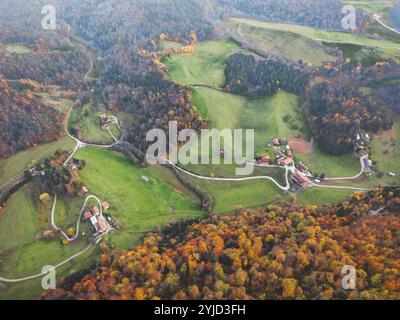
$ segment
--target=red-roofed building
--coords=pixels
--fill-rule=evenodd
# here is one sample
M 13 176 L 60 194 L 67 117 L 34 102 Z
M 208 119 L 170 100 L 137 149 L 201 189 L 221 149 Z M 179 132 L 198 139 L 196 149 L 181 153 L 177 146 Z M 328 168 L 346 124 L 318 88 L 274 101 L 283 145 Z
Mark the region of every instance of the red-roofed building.
M 100 212 L 98 207 L 94 206 L 92 209 L 92 211 L 94 215 L 98 215 Z
M 305 173 L 309 172 L 309 168 L 301 162 L 299 164 L 298 162 L 297 168 L 301 171 Z
M 310 180 L 305 176 L 304 176 L 298 172 L 294 172 L 292 175 L 292 177 L 300 186 L 305 188 L 306 187 L 310 186 L 312 184 L 311 180 Z
M 278 164 L 284 166 L 289 166 L 293 164 L 293 159 L 289 157 L 287 157 L 283 159 L 278 159 Z
M 103 216 L 100 216 L 97 221 L 97 229 L 99 233 L 107 231 L 108 227 L 107 229 L 107 223 Z
M 102 203 L 102 206 L 103 210 L 107 211 L 108 210 L 109 210 L 111 206 L 110 205 L 110 204 L 105 201 Z
M 90 219 L 92 216 L 93 216 L 91 211 L 85 211 L 83 215 L 83 219 L 86 220 Z
M 271 159 L 270 158 L 269 156 L 264 156 L 260 159 L 259 163 L 262 164 L 269 164 Z
M 88 193 L 88 189 L 84 186 L 80 189 L 80 195 L 83 196 Z

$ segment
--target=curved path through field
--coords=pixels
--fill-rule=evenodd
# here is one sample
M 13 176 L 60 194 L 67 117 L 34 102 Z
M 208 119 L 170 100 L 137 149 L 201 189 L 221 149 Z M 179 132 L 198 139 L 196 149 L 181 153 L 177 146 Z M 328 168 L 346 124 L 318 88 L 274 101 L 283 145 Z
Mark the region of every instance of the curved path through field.
M 178 170 L 188 175 L 199 179 L 213 181 L 237 182 L 253 180 L 257 180 L 264 179 L 272 181 L 277 187 L 284 191 L 288 191 L 290 188 L 290 184 L 288 180 L 288 178 L 289 168 L 285 168 L 286 170 L 285 178 L 286 180 L 286 186 L 282 186 L 273 178 L 269 176 L 255 176 L 251 177 L 235 178 L 225 178 L 211 177 L 195 174 L 184 169 L 176 165 L 167 159 L 166 158 L 167 163 L 168 163 Z
M 290 190 L 289 171 L 294 167 L 266 166 L 263 167 L 285 168 L 285 174 L 286 186 L 282 186 L 273 178 L 269 176 L 257 176 L 238 178 L 223 178 L 203 176 L 188 171 L 176 165 L 167 159 L 165 161 L 178 170 L 190 176 L 203 180 L 214 181 L 237 182 L 263 179 L 272 181 L 278 188 L 284 191 Z M 72 241 L 76 240 L 79 234 L 80 222 L 82 214 L 89 200 L 93 199 L 98 202 L 102 215 L 102 208 L 100 199 L 92 194 L 86 198 L 79 215 L 76 227 L 76 232 L 74 236 L 70 237 L 55 224 L 55 209 L 57 200 L 57 196 L 55 194 L 51 214 L 51 226 L 62 234 L 68 241 Z M 63 165 L 66 166 L 72 158 L 78 149 L 88 146 L 90 147 L 111 148 L 119 142 L 108 127 L 109 133 L 115 141 L 115 143 L 109 145 L 91 144 L 80 140 L 71 134 L 68 129 L 68 123 L 74 104 L 72 104 L 68 112 L 65 130 L 67 135 L 76 142 L 76 146 L 72 151 L 70 155 Z M 54 266 L 54 270 L 64 265 L 93 248 L 101 241 L 102 237 L 112 230 L 111 228 L 104 233 L 98 236 L 95 240 L 94 244 L 90 244 L 84 249 Z M 45 276 L 47 273 L 42 272 L 34 275 L 19 278 L 9 279 L 11 278 L 0 277 L 0 282 L 11 283 L 21 282 Z M 369 189 L 341 186 L 319 185 L 321 184 L 312 183 L 312 187 L 343 189 L 362 191 L 369 191 Z M 325 180 L 351 180 L 359 178 L 364 173 L 364 168 L 361 160 L 362 170 L 358 175 L 348 178 L 328 178 Z M 93 67 L 93 60 L 90 58 L 91 65 L 89 70 L 84 77 L 84 81 L 86 81 Z M 243 36 L 241 32 L 241 24 L 238 25 L 238 33 L 245 42 L 248 42 Z M 116 125 L 120 128 L 118 121 L 115 117 L 116 121 Z
M 0 282 L 9 283 L 16 283 L 29 280 L 36 279 L 36 278 L 43 277 L 49 273 L 47 272 L 43 272 L 29 276 L 18 278 L 8 278 L 0 277 Z M 54 270 L 64 265 L 70 261 L 82 255 L 86 252 L 95 247 L 100 241 L 101 240 L 97 240 L 95 244 L 91 244 L 86 247 L 86 248 L 74 255 L 61 262 L 54 266 Z
M 68 112 L 66 124 L 65 129 L 67 135 L 77 143 L 75 147 L 66 161 L 65 161 L 64 165 L 65 167 L 72 158 L 78 149 L 87 146 L 97 147 L 104 148 L 110 148 L 119 142 L 109 145 L 103 145 L 91 144 L 81 141 L 75 137 L 69 132 L 68 127 L 68 123 L 73 107 L 73 103 Z M 85 201 L 78 218 L 77 227 L 76 233 L 74 237 L 70 238 L 61 230 L 55 225 L 54 218 L 57 197 L 55 194 L 55 197 L 51 213 L 51 224 L 53 228 L 62 233 L 65 238 L 70 241 L 76 240 L 79 234 L 80 219 L 83 211 L 87 203 L 91 199 L 95 199 L 100 205 L 101 214 L 102 212 L 101 201 L 97 197 L 93 195 L 88 196 Z M 111 231 L 111 229 L 105 232 L 97 237 L 94 242 L 89 245 L 84 249 L 54 266 L 54 270 L 66 264 L 76 258 L 82 255 L 86 252 L 95 247 L 101 241 L 102 237 Z M 29 276 L 17 278 L 10 278 L 0 277 L 0 282 L 9 283 L 15 283 L 34 279 L 45 276 L 49 272 L 45 273 L 40 273 Z M 86 81 L 93 67 L 93 62 L 91 57 L 90 60 L 90 67 L 83 80 Z M 119 125 L 117 120 L 117 124 L 119 128 Z
M 101 202 L 100 200 L 97 196 L 93 195 L 89 195 L 85 200 L 80 211 L 79 215 L 77 220 L 76 231 L 75 235 L 73 237 L 69 237 L 66 233 L 56 226 L 54 216 L 55 218 L 55 211 L 57 200 L 57 195 L 54 195 L 54 200 L 51 212 L 51 226 L 56 230 L 62 234 L 68 241 L 72 241 L 76 240 L 79 234 L 79 232 L 81 217 L 87 204 L 89 200 L 94 199 L 99 205 L 100 215 L 103 215 Z
M 363 161 L 364 158 L 362 157 L 360 157 L 361 171 L 356 175 L 352 177 L 348 177 L 330 178 L 325 178 L 322 180 L 327 181 L 335 181 L 342 180 L 347 181 L 352 180 L 356 180 L 362 176 L 365 171 L 365 169 Z
M 380 16 L 378 14 L 374 14 L 373 17 L 378 23 L 388 30 L 393 32 L 399 35 L 400 35 L 400 31 L 396 30 L 397 29 L 392 28 L 387 25 L 382 21 Z

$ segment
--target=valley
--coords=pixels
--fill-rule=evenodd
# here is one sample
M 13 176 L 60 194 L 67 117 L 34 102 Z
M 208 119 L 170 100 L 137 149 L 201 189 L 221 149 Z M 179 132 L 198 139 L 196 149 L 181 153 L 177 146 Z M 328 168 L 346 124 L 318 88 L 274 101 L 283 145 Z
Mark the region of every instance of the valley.
M 382 200 L 387 199 L 391 211 L 397 209 L 396 192 L 390 190 L 400 184 L 400 114 L 387 102 L 394 99 L 388 86 L 395 86 L 400 78 L 400 39 L 373 19 L 363 32 L 344 32 L 293 23 L 267 22 L 250 16 L 231 14 L 215 23 L 215 30 L 209 26 L 210 22 L 188 5 L 190 13 L 179 28 L 168 24 L 169 16 L 146 26 L 123 20 L 116 42 L 114 31 L 92 34 L 86 30 L 78 32 L 70 27 L 91 28 L 103 24 L 93 17 L 83 24 L 75 10 L 63 13 L 67 23 L 48 39 L 40 31 L 24 42 L 23 30 L 15 37 L 7 31 L 0 39 L 0 68 L 1 100 L 0 120 L 4 125 L 0 137 L 0 299 L 33 299 L 42 295 L 42 266 L 51 265 L 57 268 L 57 282 L 68 290 L 83 277 L 102 265 L 112 270 L 111 260 L 121 254 L 121 266 L 129 262 L 132 256 L 124 256 L 127 251 L 136 250 L 161 256 L 168 250 L 182 245 L 185 232 L 193 232 L 200 240 L 208 231 L 214 244 L 208 249 L 188 236 L 197 244 L 182 248 L 182 257 L 194 256 L 183 264 L 174 257 L 161 263 L 163 268 L 172 261 L 181 267 L 175 272 L 192 276 L 197 268 L 212 274 L 222 274 L 218 266 L 211 270 L 211 264 L 200 264 L 206 250 L 218 257 L 211 262 L 239 264 L 233 253 L 242 243 L 228 247 L 219 244 L 223 222 L 234 225 L 236 220 L 251 224 L 251 213 L 264 223 L 281 224 L 296 231 L 325 239 L 316 226 L 328 221 L 333 230 L 336 221 L 355 221 L 349 208 L 361 218 L 377 216 L 386 209 Z M 224 155 L 234 155 L 234 146 L 224 140 L 219 151 L 221 164 L 184 164 L 169 162 L 170 150 L 166 150 L 167 164 L 148 165 L 144 152 L 149 145 L 144 138 L 151 127 L 167 130 L 169 121 L 176 121 L 180 129 L 254 130 L 254 155 L 244 160 L 254 169 L 250 175 L 240 176 L 236 174 L 237 164 L 223 163 Z M 252 223 L 250 231 L 264 236 L 261 246 L 254 237 L 248 261 L 261 254 L 263 245 L 275 255 L 272 236 L 279 226 L 261 228 Z M 379 13 L 388 24 L 386 12 L 392 3 L 384 0 L 374 5 L 363 1 L 345 1 L 370 14 Z M 1 194 L 17 177 L 23 177 L 23 183 L 17 184 L 9 195 Z M 157 296 L 152 292 L 142 290 L 125 298 Z M 341 233 L 337 240 L 345 248 L 345 228 L 336 226 Z M 208 297 L 206 288 L 201 294 L 191 287 L 192 298 Z M 223 289 L 212 298 L 236 296 Z M 130 271 L 145 274 L 136 260 Z M 197 147 L 194 158 L 201 159 L 203 149 Z M 236 242 L 243 230 L 231 240 L 224 234 L 226 242 Z M 177 298 L 181 292 L 171 289 L 175 294 L 161 296 Z M 14 65 L 25 67 L 13 76 Z M 153 269 L 154 283 L 161 277 Z M 190 252 L 198 245 L 201 253 Z M 235 275 L 236 282 L 240 283 L 240 275 Z M 140 10 L 153 10 L 144 5 Z M 195 232 L 207 228 L 204 234 Z M 291 295 L 303 296 L 299 291 Z

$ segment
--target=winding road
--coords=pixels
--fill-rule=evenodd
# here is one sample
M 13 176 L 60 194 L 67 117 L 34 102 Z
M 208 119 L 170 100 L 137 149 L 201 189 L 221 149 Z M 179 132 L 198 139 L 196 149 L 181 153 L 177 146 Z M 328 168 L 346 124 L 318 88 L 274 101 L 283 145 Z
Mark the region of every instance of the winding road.
M 390 27 L 383 22 L 381 21 L 381 17 L 377 14 L 375 13 L 373 16 L 374 19 L 385 28 L 399 35 L 400 35 L 400 31 L 399 31 L 395 29 Z
M 203 176 L 188 171 L 176 165 L 168 159 L 164 160 L 178 170 L 188 175 L 198 179 L 213 181 L 238 182 L 256 180 L 270 180 L 280 189 L 284 191 L 290 190 L 289 173 L 293 167 L 267 166 L 268 167 L 280 168 L 285 169 L 285 176 L 286 186 L 283 186 L 273 178 L 269 176 L 257 176 L 238 178 L 223 178 Z M 67 135 L 76 142 L 76 145 L 67 159 L 64 163 L 64 167 L 68 164 L 75 154 L 81 148 L 86 147 L 111 148 L 120 142 L 113 134 L 108 126 L 108 130 L 115 143 L 108 145 L 104 145 L 87 143 L 78 139 L 69 132 L 68 125 L 71 113 L 74 107 L 73 103 L 68 111 L 65 129 Z M 54 195 L 54 200 L 51 212 L 51 226 L 65 237 L 69 241 L 73 241 L 77 239 L 79 235 L 80 223 L 82 214 L 89 200 L 93 199 L 98 202 L 100 209 L 102 215 L 102 208 L 100 199 L 94 195 L 89 195 L 85 200 L 79 215 L 76 227 L 76 232 L 74 236 L 70 237 L 55 224 L 55 210 L 58 196 Z M 81 251 L 66 259 L 54 266 L 54 270 L 66 264 L 76 258 L 95 248 L 102 238 L 105 235 L 113 229 L 109 229 L 104 233 L 98 236 L 93 243 L 89 245 Z M 3 277 L 0 277 L 0 282 L 9 283 L 15 283 L 34 279 L 42 277 L 49 273 L 42 273 L 34 274 L 34 275 L 12 279 Z M 325 188 L 342 189 L 361 191 L 368 191 L 370 189 L 343 186 L 323 185 L 312 182 L 313 187 Z M 354 180 L 360 177 L 364 171 L 364 167 L 360 158 L 362 168 L 360 173 L 353 177 L 343 178 L 327 178 L 324 180 Z M 380 20 L 379 16 L 374 17 L 376 21 L 386 28 L 400 35 L 400 32 L 387 26 Z M 90 56 L 90 66 L 89 70 L 84 77 L 84 82 L 86 82 L 93 67 L 93 62 Z M 241 32 L 241 22 L 238 27 L 238 34 L 248 45 L 248 42 Z M 115 123 L 120 130 L 118 119 L 114 117 L 116 122 Z
M 88 196 L 85 200 L 78 218 L 76 232 L 75 236 L 71 238 L 56 226 L 54 219 L 57 197 L 55 194 L 51 214 L 51 226 L 62 234 L 68 241 L 72 241 L 77 239 L 79 232 L 80 222 L 81 216 L 87 203 L 91 199 L 95 199 L 99 204 L 101 215 L 102 213 L 102 209 L 101 202 L 96 196 L 92 195 Z M 76 142 L 76 146 L 72 151 L 70 155 L 63 165 L 66 166 L 72 158 L 78 149 L 88 146 L 104 148 L 110 148 L 119 142 L 109 145 L 103 145 L 91 144 L 81 141 L 75 137 L 69 132 L 68 128 L 68 124 L 71 113 L 73 109 L 74 103 L 73 103 L 68 111 L 65 129 L 67 135 Z M 89 245 L 84 249 L 54 266 L 54 270 L 66 264 L 76 258 L 82 255 L 91 249 L 96 247 L 101 240 L 103 236 L 109 233 L 112 229 L 111 228 L 97 237 L 94 242 Z M 0 277 L 0 282 L 7 283 L 14 283 L 21 282 L 34 279 L 45 276 L 49 272 L 45 273 L 40 273 L 29 276 L 17 278 L 10 278 Z M 93 67 L 93 62 L 90 56 L 90 67 L 83 80 L 86 81 Z M 119 127 L 118 121 L 115 117 L 117 125 Z
M 272 181 L 277 187 L 284 191 L 288 191 L 290 188 L 290 184 L 288 180 L 288 174 L 290 169 L 285 167 L 286 171 L 285 177 L 286 181 L 286 186 L 282 186 L 273 178 L 269 176 L 255 176 L 251 177 L 235 178 L 225 178 L 211 177 L 195 174 L 184 169 L 176 165 L 167 159 L 165 159 L 167 163 L 171 165 L 178 170 L 188 175 L 199 179 L 213 181 L 237 182 L 253 180 L 257 180 L 264 179 Z
M 59 232 L 70 242 L 76 240 L 79 234 L 80 223 L 81 221 L 81 217 L 87 204 L 89 200 L 93 199 L 98 202 L 99 206 L 100 214 L 101 216 L 103 214 L 102 207 L 100 199 L 96 196 L 94 195 L 90 195 L 86 198 L 82 207 L 79 214 L 76 227 L 76 232 L 74 236 L 73 237 L 69 237 L 66 233 L 56 226 L 54 216 L 55 218 L 55 211 L 57 200 L 57 195 L 54 195 L 54 200 L 51 212 L 51 226 L 56 230 Z

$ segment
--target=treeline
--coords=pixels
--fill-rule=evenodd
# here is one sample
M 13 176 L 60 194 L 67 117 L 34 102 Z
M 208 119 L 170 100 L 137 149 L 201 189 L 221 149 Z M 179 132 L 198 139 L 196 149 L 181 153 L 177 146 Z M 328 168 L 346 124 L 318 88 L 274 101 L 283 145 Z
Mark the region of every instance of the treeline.
M 142 245 L 130 250 L 116 253 L 103 250 L 98 267 L 67 290 L 61 288 L 45 293 L 42 299 L 260 299 L 400 299 L 400 283 L 398 275 L 400 256 L 398 248 L 400 244 L 400 188 L 380 188 L 367 193 L 355 193 L 350 200 L 337 205 L 329 205 L 320 208 L 310 205 L 300 207 L 292 204 L 276 204 L 254 211 L 243 211 L 236 215 L 216 216 L 190 225 L 179 223 L 167 228 L 162 232 L 152 233 L 145 238 Z M 345 290 L 342 286 L 342 268 L 347 265 L 354 266 L 356 273 L 356 290 Z M 374 214 L 379 209 L 379 215 Z
M 27 2 L 23 0 L 5 0 L 1 2 L 0 17 L 0 27 L 2 31 L 0 35 L 0 74 L 9 79 L 31 79 L 39 82 L 43 84 L 60 85 L 69 88 L 77 89 L 82 83 L 83 78 L 90 66 L 88 54 L 84 51 L 82 46 L 74 42 L 73 33 L 61 19 L 57 20 L 57 30 L 44 30 L 42 27 L 42 20 L 44 16 L 41 12 L 43 5 L 40 1 L 33 1 Z M 33 52 L 22 54 L 9 52 L 5 47 L 10 44 L 27 46 Z
M 63 115 L 55 109 L 45 105 L 36 95 L 41 92 L 39 86 L 33 82 L 28 80 L 10 81 L 0 78 L 0 158 L 7 157 L 17 152 L 36 145 L 54 141 L 60 137 L 63 133 L 63 127 L 62 125 Z
M 352 60 L 344 62 L 339 60 L 335 62 L 327 62 L 321 67 L 317 69 L 316 74 L 320 76 L 345 82 L 360 86 L 375 86 L 391 80 L 397 80 L 400 76 L 400 62 L 397 58 L 385 61 L 378 61 L 372 66 L 365 67 L 356 61 Z
M 208 126 L 208 121 L 200 116 L 190 102 L 191 93 L 188 89 L 170 81 L 160 69 L 158 65 L 154 64 L 151 57 L 146 58 L 136 56 L 133 52 L 127 53 L 123 47 L 116 47 L 110 50 L 113 54 L 105 68 L 102 79 L 98 83 L 98 88 L 101 92 L 110 109 L 117 111 L 123 111 L 138 116 L 138 121 L 134 121 L 124 134 L 123 139 L 145 153 L 148 146 L 145 138 L 148 131 L 155 128 L 163 129 L 168 135 L 168 127 L 169 121 L 177 121 L 179 130 L 190 128 L 198 131 Z M 145 159 L 139 159 L 140 163 Z
M 65 161 L 68 159 L 69 153 L 58 149 L 53 155 L 45 158 L 38 163 L 35 164 L 33 168 L 36 172 L 40 172 L 39 177 L 39 185 L 42 191 L 51 194 L 55 194 L 59 196 L 71 196 L 78 195 L 81 189 L 80 177 L 77 170 L 72 170 L 71 167 L 75 165 L 78 169 L 82 169 L 86 164 L 85 160 L 73 159 L 72 160 L 69 166 L 64 166 Z
M 311 130 L 320 146 L 325 152 L 332 154 L 340 154 L 351 150 L 354 146 L 355 137 L 359 132 L 364 131 L 372 133 L 378 133 L 379 131 L 391 128 L 393 124 L 393 118 L 391 112 L 386 108 L 361 92 L 357 87 L 352 87 L 348 84 L 340 84 L 336 82 L 323 82 L 313 86 L 308 92 L 305 104 L 305 108 L 308 120 Z
M 144 50 L 151 52 L 156 50 L 156 45 L 154 40 L 162 34 L 173 39 L 188 39 L 190 34 L 195 34 L 199 40 L 211 39 L 214 31 L 212 25 L 204 15 L 202 2 L 192 0 L 170 0 L 158 1 L 154 0 L 124 1 L 83 1 L 73 0 L 67 2 L 59 1 L 62 18 L 69 22 L 92 47 L 100 52 L 104 59 L 105 65 L 101 78 L 97 82 L 98 89 L 102 94 L 105 102 L 112 110 L 120 110 L 138 115 L 140 120 L 130 128 L 124 138 L 142 151 L 146 150 L 145 134 L 149 129 L 158 128 L 166 128 L 168 120 L 176 120 L 180 129 L 185 128 L 192 128 L 197 130 L 206 126 L 206 121 L 200 118 L 189 102 L 190 91 L 169 81 L 151 57 L 138 54 Z M 100 15 L 108 19 L 99 19 Z
M 34 51 L 28 54 L 9 53 L 0 43 L 0 74 L 11 80 L 26 79 L 31 79 L 45 85 L 57 85 L 62 86 L 67 89 L 77 89 L 83 85 L 84 76 L 89 69 L 90 65 L 90 61 L 86 54 L 80 51 L 54 52 L 50 51 Z
M 386 84 L 380 88 L 376 91 L 377 96 L 384 101 L 386 105 L 396 112 L 398 114 L 400 114 L 400 82 L 392 82 Z
M 147 0 L 125 1 L 103 0 L 105 1 L 92 0 L 88 1 L 72 0 L 68 1 L 58 0 L 61 16 L 80 32 L 83 38 L 88 41 L 97 49 L 106 52 L 117 45 L 127 48 L 140 48 L 152 38 L 158 37 L 160 34 L 164 33 L 170 36 L 184 38 L 193 31 L 198 35 L 199 40 L 209 39 L 213 33 L 213 27 L 204 14 L 201 1 L 189 0 Z M 98 17 L 106 17 L 104 20 Z
M 326 0 L 322 1 L 316 0 L 254 0 L 250 1 L 244 0 L 217 0 L 217 2 L 223 6 L 225 15 L 243 15 L 275 23 L 293 23 L 317 28 L 328 29 L 343 30 L 341 22 L 344 16 L 340 13 L 343 6 L 342 2 L 338 0 Z M 357 13 L 357 25 L 358 29 L 362 29 L 368 20 L 368 16 L 359 11 Z
M 310 80 L 311 73 L 304 65 L 293 62 L 285 61 L 281 61 L 277 58 L 256 59 L 255 56 L 246 54 L 237 53 L 228 57 L 225 71 L 227 87 L 234 93 L 245 95 L 252 97 L 259 97 L 270 96 L 279 90 L 283 90 L 297 94 L 303 94 Z

